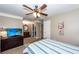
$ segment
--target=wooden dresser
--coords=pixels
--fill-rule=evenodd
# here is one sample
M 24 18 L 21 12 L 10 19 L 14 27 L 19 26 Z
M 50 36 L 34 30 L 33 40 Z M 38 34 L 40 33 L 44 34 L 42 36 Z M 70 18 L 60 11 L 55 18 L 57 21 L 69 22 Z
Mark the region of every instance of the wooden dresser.
M 3 38 L 1 40 L 1 52 L 9 49 L 23 45 L 23 36 L 15 36 L 15 37 Z

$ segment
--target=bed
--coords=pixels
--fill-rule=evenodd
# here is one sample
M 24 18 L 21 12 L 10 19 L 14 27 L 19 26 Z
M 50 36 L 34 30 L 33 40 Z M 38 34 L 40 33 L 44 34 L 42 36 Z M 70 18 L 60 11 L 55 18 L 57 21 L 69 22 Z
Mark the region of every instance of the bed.
M 38 41 L 31 44 L 23 50 L 23 53 L 26 54 L 26 53 L 31 54 L 79 54 L 79 47 L 73 46 L 68 44 L 64 44 L 64 43 L 53 40 L 49 39 L 45 39 Z

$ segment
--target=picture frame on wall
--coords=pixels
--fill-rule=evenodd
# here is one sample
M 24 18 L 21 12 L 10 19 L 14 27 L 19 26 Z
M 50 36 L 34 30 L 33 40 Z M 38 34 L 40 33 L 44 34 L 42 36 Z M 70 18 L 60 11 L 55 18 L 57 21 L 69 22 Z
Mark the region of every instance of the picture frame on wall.
M 64 21 L 63 21 L 59 23 L 58 24 L 58 29 L 59 35 L 64 35 Z

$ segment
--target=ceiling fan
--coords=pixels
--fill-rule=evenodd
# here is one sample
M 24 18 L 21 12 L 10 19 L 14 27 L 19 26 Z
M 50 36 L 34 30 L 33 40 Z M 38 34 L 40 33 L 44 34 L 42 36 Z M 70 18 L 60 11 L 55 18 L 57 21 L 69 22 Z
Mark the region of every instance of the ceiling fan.
M 23 7 L 27 8 L 32 11 L 31 13 L 27 13 L 26 15 L 35 14 L 33 15 L 37 18 L 41 16 L 40 15 L 48 16 L 48 14 L 44 13 L 43 14 L 43 10 L 48 6 L 45 4 L 42 5 L 42 6 L 38 8 L 38 5 L 35 5 L 35 8 L 33 9 L 27 6 L 28 5 L 23 5 Z

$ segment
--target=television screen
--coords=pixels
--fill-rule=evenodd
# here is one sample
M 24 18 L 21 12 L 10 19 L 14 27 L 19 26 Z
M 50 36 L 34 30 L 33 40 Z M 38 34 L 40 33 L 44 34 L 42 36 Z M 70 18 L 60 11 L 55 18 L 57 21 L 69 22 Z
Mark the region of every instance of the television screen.
M 22 35 L 22 29 L 18 28 L 10 28 L 6 29 L 7 31 L 7 36 L 9 37 L 13 36 Z

